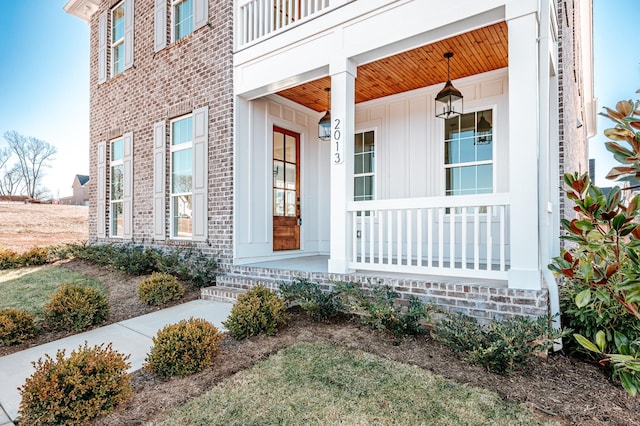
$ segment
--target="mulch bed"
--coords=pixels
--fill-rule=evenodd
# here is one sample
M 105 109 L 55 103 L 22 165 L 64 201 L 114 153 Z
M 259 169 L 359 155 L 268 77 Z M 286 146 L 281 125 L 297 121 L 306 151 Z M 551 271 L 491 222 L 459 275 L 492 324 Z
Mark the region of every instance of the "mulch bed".
M 640 425 L 640 398 L 631 398 L 619 385 L 612 382 L 604 371 L 595 365 L 556 353 L 544 359 L 537 359 L 529 370 L 509 376 L 502 376 L 487 371 L 482 367 L 468 364 L 463 357 L 427 336 L 397 340 L 385 331 L 373 331 L 360 325 L 355 319 L 344 317 L 321 323 L 312 322 L 299 309 L 293 308 L 288 324 L 274 336 L 258 336 L 240 341 L 227 337 L 220 342 L 220 350 L 212 367 L 190 377 L 164 380 L 144 370 L 133 373 L 134 396 L 112 413 L 95 421 L 99 425 L 145 425 L 165 419 L 171 411 L 208 390 L 224 379 L 297 342 L 314 342 L 334 344 L 350 349 L 366 351 L 390 359 L 419 366 L 447 378 L 494 391 L 507 401 L 520 403 L 531 407 L 538 416 L 567 425 Z M 156 310 L 139 302 L 135 293 L 138 282 L 144 277 L 132 277 L 73 259 L 63 266 L 100 280 L 108 287 L 111 310 L 109 324 Z M 60 338 L 65 335 L 47 333 L 22 345 L 0 349 L 2 355 Z M 189 290 L 182 301 L 199 298 L 199 290 Z

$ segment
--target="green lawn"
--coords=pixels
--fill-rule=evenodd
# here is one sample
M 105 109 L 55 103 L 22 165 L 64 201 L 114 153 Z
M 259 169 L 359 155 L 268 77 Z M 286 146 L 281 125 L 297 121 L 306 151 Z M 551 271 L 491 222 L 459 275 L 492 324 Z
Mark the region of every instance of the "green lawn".
M 456 383 L 414 366 L 405 365 L 360 351 L 348 351 L 339 347 L 316 344 L 297 344 L 226 380 L 212 390 L 174 412 L 163 425 L 289 425 L 297 424 L 314 425 L 338 424 L 363 425 L 375 424 L 380 425 L 537 425 L 546 423 L 539 422 L 529 409 L 518 405 L 504 402 L 498 395 L 482 389 Z
M 106 290 L 100 281 L 94 279 L 83 275 L 62 267 L 54 266 L 49 267 L 39 268 L 34 271 L 21 276 L 17 278 L 5 281 L 0 281 L 0 309 L 9 308 L 26 309 L 36 314 L 49 299 L 50 294 L 54 292 L 63 284 L 88 285 L 106 294 Z

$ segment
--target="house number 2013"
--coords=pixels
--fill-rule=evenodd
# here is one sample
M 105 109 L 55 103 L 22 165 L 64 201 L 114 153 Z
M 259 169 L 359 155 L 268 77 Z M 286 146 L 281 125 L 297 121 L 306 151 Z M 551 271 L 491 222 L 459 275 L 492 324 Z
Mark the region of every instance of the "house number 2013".
M 341 164 L 344 162 L 343 147 L 343 142 L 341 138 L 341 121 L 337 117 L 334 121 L 332 131 L 333 160 L 334 165 Z

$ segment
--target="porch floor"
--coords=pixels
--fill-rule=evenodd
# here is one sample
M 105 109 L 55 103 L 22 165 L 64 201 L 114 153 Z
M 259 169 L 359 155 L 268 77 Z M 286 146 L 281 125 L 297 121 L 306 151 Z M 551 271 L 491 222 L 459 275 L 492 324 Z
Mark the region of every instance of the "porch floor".
M 297 271 L 311 273 L 317 273 L 328 274 L 328 255 L 313 255 L 292 258 L 275 260 L 246 264 L 241 266 L 248 267 Z M 507 287 L 507 280 L 486 279 L 455 277 L 439 275 L 430 275 L 403 273 L 396 273 L 384 271 L 356 270 L 355 274 L 380 278 L 408 279 L 435 282 L 474 284 L 484 285 L 494 287 Z

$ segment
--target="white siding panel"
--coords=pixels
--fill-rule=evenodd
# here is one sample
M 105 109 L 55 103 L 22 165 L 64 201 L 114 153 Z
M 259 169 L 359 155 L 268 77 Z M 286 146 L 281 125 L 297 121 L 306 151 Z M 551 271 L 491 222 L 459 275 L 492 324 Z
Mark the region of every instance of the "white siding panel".
M 123 157 L 123 167 L 124 171 L 123 182 L 123 239 L 127 240 L 131 240 L 133 235 L 133 152 L 133 133 L 130 132 L 123 135 L 123 145 L 124 150 Z
M 107 46 L 108 30 L 107 26 L 108 18 L 108 11 L 104 11 L 99 17 L 98 32 L 98 84 L 104 83 L 107 78 Z
M 207 203 L 208 187 L 208 106 L 194 110 L 193 115 L 193 180 L 193 233 L 192 237 L 194 241 L 207 241 L 207 225 L 208 207 Z
M 100 238 L 106 238 L 106 148 L 107 142 L 103 141 L 98 144 L 98 150 L 97 155 L 98 159 L 97 176 L 97 201 L 96 205 L 97 209 L 97 236 Z
M 125 0 L 124 3 L 125 14 L 124 31 L 124 69 L 127 69 L 133 66 L 134 60 L 134 0 Z
M 389 104 L 389 139 L 387 142 L 389 145 L 388 156 L 389 154 L 389 168 L 387 172 L 389 175 L 389 191 L 388 189 L 389 198 L 403 198 L 407 196 L 406 191 L 406 146 L 407 142 L 406 133 L 406 101 L 401 101 Z
M 166 177 L 166 125 L 165 121 L 161 121 L 154 124 L 153 133 L 153 141 L 154 145 L 153 152 L 153 212 L 154 240 L 164 241 L 166 237 Z
M 427 145 L 428 141 L 427 132 L 427 112 L 428 114 L 427 99 L 424 95 L 409 100 L 409 109 L 408 150 L 409 154 L 408 159 L 409 180 L 408 197 L 422 197 L 427 196 L 427 192 L 428 170 L 433 167 L 429 162 L 427 155 Z
M 157 52 L 165 48 L 167 44 L 167 0 L 155 0 L 154 9 L 154 52 Z

